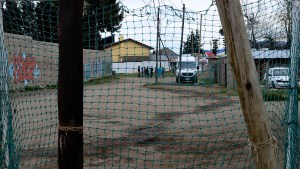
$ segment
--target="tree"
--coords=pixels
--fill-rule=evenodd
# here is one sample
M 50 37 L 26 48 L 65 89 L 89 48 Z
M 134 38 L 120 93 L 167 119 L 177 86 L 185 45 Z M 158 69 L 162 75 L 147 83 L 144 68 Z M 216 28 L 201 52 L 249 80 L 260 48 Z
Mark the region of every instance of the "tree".
M 216 39 L 211 40 L 213 41 L 213 45 L 212 54 L 213 52 L 216 56 L 217 53 L 218 47 L 218 41 L 220 40 Z
M 226 55 L 227 53 L 226 41 L 225 37 L 224 32 L 222 27 L 219 31 L 220 35 L 223 36 L 223 41 L 224 51 Z
M 3 11 L 3 13 L 4 31 L 8 33 L 18 34 L 22 34 L 23 33 L 22 28 L 20 25 L 22 25 L 21 11 L 19 7 L 17 2 L 9 1 L 5 3 L 5 7 Z
M 183 49 L 183 54 L 185 54 L 198 53 L 199 47 L 199 43 L 200 37 L 199 32 L 197 29 L 195 35 L 193 31 L 192 30 L 191 34 L 188 35 L 187 38 L 186 42 L 184 42 Z M 204 52 L 202 48 L 200 48 L 200 53 L 203 53 Z
M 256 43 L 255 28 L 254 26 L 257 22 L 253 13 L 252 15 L 245 14 L 245 17 L 247 20 L 248 29 L 252 30 L 251 31 L 251 42 L 252 42 L 254 47 L 256 47 L 257 41 Z
M 25 0 L 20 2 L 9 1 L 4 4 L 4 28 L 5 32 L 24 35 L 32 36 L 34 40 L 49 42 L 58 43 L 58 1 L 43 1 L 35 3 L 29 0 Z M 117 31 L 121 28 L 121 21 L 123 20 L 124 16 L 122 8 L 119 2 L 117 4 L 116 0 L 86 0 L 83 18 L 83 44 L 84 48 L 91 49 L 99 49 L 104 46 L 106 41 L 101 38 L 101 32 L 109 32 L 112 34 Z
M 275 19 L 279 19 L 279 22 L 281 22 L 283 27 L 284 27 L 285 34 L 287 43 L 287 48 L 290 48 L 292 39 L 292 15 L 291 11 L 292 5 L 292 1 L 288 0 L 277 0 L 279 5 L 279 11 L 280 9 L 279 15 L 280 16 Z
M 276 49 L 275 45 L 276 41 L 275 40 L 271 35 L 268 35 L 263 38 L 267 39 L 267 43 L 266 41 L 268 49 L 271 50 L 275 50 Z
M 111 32 L 111 34 L 115 32 L 121 28 L 121 21 L 123 20 L 124 16 L 122 9 L 121 11 L 120 3 L 115 0 L 105 0 L 101 1 L 97 0 L 89 0 L 88 3 L 85 8 L 83 18 L 83 47 L 89 49 L 97 49 L 101 48 L 103 44 L 101 42 L 101 32 Z
M 35 39 L 36 34 L 37 30 L 37 25 L 35 15 L 35 4 L 31 1 L 27 0 L 25 1 L 21 1 L 20 4 L 19 8 L 21 9 L 22 25 L 21 25 L 23 33 L 22 31 L 23 36 L 24 35 L 31 36 Z
M 251 37 L 250 40 L 251 38 L 250 42 L 252 43 L 252 46 L 256 48 L 257 40 L 258 37 L 256 35 L 256 28 L 258 28 L 259 20 L 260 7 L 261 5 L 259 0 L 257 3 L 253 3 L 245 5 L 243 9 L 244 17 L 245 17 L 247 22 L 246 21 L 247 30 L 251 32 L 249 33 Z
M 35 37 L 34 37 L 36 40 L 48 42 L 58 43 L 58 1 L 42 1 L 38 3 L 37 4 L 35 10 L 36 14 L 37 24 L 37 33 Z

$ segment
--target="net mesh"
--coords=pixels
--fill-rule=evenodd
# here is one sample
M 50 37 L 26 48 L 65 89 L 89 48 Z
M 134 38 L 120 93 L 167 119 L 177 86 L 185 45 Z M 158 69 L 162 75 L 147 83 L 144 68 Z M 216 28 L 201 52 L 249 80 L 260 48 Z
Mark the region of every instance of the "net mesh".
M 206 11 L 194 11 L 187 7 L 184 11 L 174 6 L 163 5 L 158 7 L 151 3 L 139 9 L 128 9 L 125 4 L 90 4 L 86 3 L 84 7 L 83 25 L 84 103 L 84 168 L 254 168 L 255 161 L 252 157 L 245 123 L 239 102 L 236 84 L 228 62 L 226 44 L 216 6 L 213 2 Z M 58 107 L 57 102 L 58 54 L 58 2 L 54 1 L 31 2 L 27 1 L 13 2 L 9 1 L 3 4 L 3 32 L 1 32 L 1 70 L 0 75 L 1 133 L 0 168 L 57 168 Z M 292 38 L 298 35 L 291 25 L 300 22 L 291 16 L 299 8 L 287 0 L 269 0 L 251 1 L 243 0 L 242 6 L 246 26 L 253 57 L 257 70 L 270 125 L 277 142 L 276 154 L 280 169 L 290 165 L 299 168 L 298 157 L 298 100 L 297 86 L 290 84 L 298 82 L 298 58 L 293 62 L 291 52 L 298 42 L 292 43 Z M 180 41 L 183 31 L 183 42 Z M 192 58 L 189 62 L 183 59 Z M 183 28 L 183 12 L 185 16 Z M 181 43 L 183 48 L 180 56 Z

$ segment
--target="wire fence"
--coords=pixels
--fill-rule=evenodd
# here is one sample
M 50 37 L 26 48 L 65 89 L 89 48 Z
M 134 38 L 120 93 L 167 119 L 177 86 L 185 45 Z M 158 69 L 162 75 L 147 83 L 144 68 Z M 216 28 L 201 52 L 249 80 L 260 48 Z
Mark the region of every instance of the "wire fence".
M 84 131 L 84 168 L 255 168 L 255 162 L 251 154 L 246 127 L 240 105 L 236 84 L 228 62 L 226 43 L 217 9 L 214 3 L 205 11 L 197 11 L 185 10 L 166 5 L 156 7 L 148 5 L 138 9 L 128 9 L 125 4 L 117 3 L 112 5 L 102 4 L 86 4 L 84 8 L 83 23 L 84 107 L 83 111 Z M 57 168 L 58 106 L 57 100 L 58 58 L 58 1 L 44 1 L 35 3 L 28 1 L 13 2 L 9 1 L 3 4 L 0 42 L 1 56 L 0 89 L 1 137 L 0 162 L 1 168 Z M 299 168 L 298 137 L 298 57 L 293 57 L 293 53 L 298 50 L 298 41 L 292 39 L 299 36 L 299 31 L 293 28 L 298 22 L 297 7 L 287 0 L 242 1 L 242 7 L 249 40 L 261 87 L 270 126 L 277 141 L 277 160 L 281 168 Z

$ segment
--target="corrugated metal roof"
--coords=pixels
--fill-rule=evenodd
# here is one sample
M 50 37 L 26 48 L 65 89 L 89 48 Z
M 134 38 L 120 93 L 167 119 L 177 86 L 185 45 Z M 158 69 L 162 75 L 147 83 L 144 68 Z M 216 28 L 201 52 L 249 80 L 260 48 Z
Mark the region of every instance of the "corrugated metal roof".
M 252 55 L 254 59 L 268 59 L 285 58 L 290 58 L 290 51 L 288 50 L 261 50 L 255 51 L 257 50 L 253 51 L 252 50 Z

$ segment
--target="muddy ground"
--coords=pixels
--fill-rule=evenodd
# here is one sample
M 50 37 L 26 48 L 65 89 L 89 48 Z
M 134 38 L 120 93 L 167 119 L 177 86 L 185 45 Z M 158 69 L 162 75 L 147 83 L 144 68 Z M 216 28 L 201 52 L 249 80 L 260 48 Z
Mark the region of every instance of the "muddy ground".
M 84 93 L 84 168 L 151 168 L 155 169 L 192 168 L 253 168 L 253 163 L 248 145 L 246 128 L 240 108 L 237 95 L 222 88 L 217 85 L 189 84 L 176 85 L 174 77 L 159 78 L 159 84 L 153 84 L 156 80 L 133 77 L 121 77 L 109 83 L 94 85 L 85 85 Z M 14 93 L 14 119 L 13 123 L 15 134 L 16 156 L 20 161 L 20 168 L 57 168 L 57 128 L 58 124 L 57 109 L 57 98 L 55 89 L 45 89 L 36 91 L 18 92 Z M 276 128 L 277 137 L 282 137 L 280 141 L 285 142 L 283 136 L 284 132 L 280 122 L 283 117 L 284 102 L 266 102 L 272 125 Z M 284 156 L 279 153 L 279 160 Z M 282 147 L 278 147 L 281 152 Z

